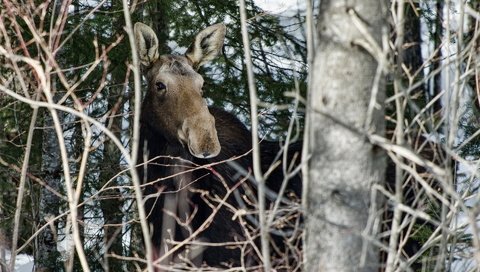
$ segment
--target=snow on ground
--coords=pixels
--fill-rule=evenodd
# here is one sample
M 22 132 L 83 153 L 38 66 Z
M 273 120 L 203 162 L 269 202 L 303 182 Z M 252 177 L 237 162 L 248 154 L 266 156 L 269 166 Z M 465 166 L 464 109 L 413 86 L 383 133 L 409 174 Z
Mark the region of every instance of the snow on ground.
M 33 264 L 34 264 L 33 260 L 33 256 L 32 256 L 25 254 L 20 254 L 16 256 L 15 266 L 14 271 L 17 272 L 32 272 L 33 270 Z M 9 264 L 11 253 L 10 251 L 6 251 L 6 263 Z

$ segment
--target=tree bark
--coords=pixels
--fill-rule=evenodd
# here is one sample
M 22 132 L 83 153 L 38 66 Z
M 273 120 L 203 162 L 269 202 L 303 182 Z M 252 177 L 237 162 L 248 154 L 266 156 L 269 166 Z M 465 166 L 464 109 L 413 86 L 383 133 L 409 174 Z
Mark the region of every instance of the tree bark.
M 442 67 L 442 51 L 440 48 L 442 43 L 442 39 L 444 32 L 443 27 L 444 15 L 443 17 L 444 4 L 444 0 L 437 0 L 435 7 L 436 7 L 436 17 L 434 27 L 435 31 L 434 36 L 434 50 L 439 49 L 436 53 L 433 58 L 432 67 L 432 71 L 440 70 L 441 65 Z M 434 75 L 434 80 L 429 84 L 433 84 L 432 91 L 433 91 L 432 98 L 434 98 L 442 92 L 442 75 L 441 71 L 438 71 L 438 73 Z M 438 99 L 433 105 L 433 110 L 436 115 L 440 118 L 442 107 L 442 99 Z
M 104 144 L 102 168 L 99 178 L 102 188 L 109 181 L 108 190 L 101 193 L 100 207 L 103 213 L 104 227 L 105 252 L 103 262 L 103 268 L 112 271 L 121 271 L 124 261 L 118 258 L 108 257 L 112 252 L 118 255 L 123 255 L 122 234 L 122 220 L 123 216 L 122 207 L 124 203 L 120 190 L 109 188 L 110 187 L 122 186 L 122 177 L 115 177 L 121 170 L 120 166 L 121 160 L 121 154 L 119 150 L 111 140 L 107 139 Z M 115 110 L 113 110 L 107 125 L 114 134 L 121 139 L 121 126 L 123 118 L 121 114 L 124 102 Z M 113 108 L 121 94 L 122 88 L 111 88 L 108 101 L 109 108 Z
M 418 13 L 420 13 L 419 3 L 414 3 L 409 4 L 405 5 L 405 18 L 404 27 L 405 31 L 404 38 L 404 44 L 405 48 L 403 52 L 403 60 L 405 65 L 412 74 L 421 69 L 423 63 L 424 63 L 421 52 L 421 26 L 420 17 Z M 423 73 L 420 73 L 420 76 L 423 76 Z
M 158 0 L 153 2 L 152 2 L 149 10 L 150 16 L 152 20 L 152 27 L 156 34 L 159 40 L 159 47 L 158 49 L 161 54 L 170 53 L 170 49 L 168 46 L 167 42 L 169 38 L 168 13 L 168 9 L 169 11 L 171 5 L 170 0 Z
M 386 166 L 384 152 L 369 142 L 367 136 L 371 134 L 384 135 L 384 115 L 383 111 L 384 87 L 382 77 L 379 78 L 378 93 L 374 98 L 377 106 L 368 114 L 373 92 L 377 66 L 377 60 L 357 42 L 367 40 L 359 29 L 359 25 L 363 25 L 376 43 L 382 49 L 381 40 L 382 27 L 386 25 L 382 1 L 372 0 L 356 1 L 348 4 L 344 1 L 325 0 L 320 3 L 319 19 L 317 27 L 319 40 L 312 69 L 312 90 L 310 104 L 310 122 L 311 132 L 309 149 L 311 153 L 309 168 L 309 182 L 307 186 L 306 237 L 306 264 L 305 271 L 377 271 L 379 267 L 378 251 L 372 243 L 376 238 L 371 222 L 373 218 L 379 216 L 375 211 L 377 200 L 372 189 L 373 184 L 382 183 Z
M 49 225 L 39 234 L 37 241 L 37 247 L 35 251 L 35 271 L 54 271 L 63 266 L 60 253 L 57 248 L 59 220 L 52 221 L 52 219 L 59 215 L 61 202 L 60 198 L 44 186 L 40 188 L 39 205 L 39 226 Z M 44 126 L 42 144 L 42 163 L 41 167 L 45 184 L 57 192 L 60 192 L 63 173 L 62 168 L 62 162 L 59 145 L 59 140 L 54 127 L 54 120 L 50 111 L 44 111 Z M 52 82 L 53 100 L 56 103 L 62 96 L 59 92 L 55 92 L 59 86 L 56 76 L 49 78 Z M 61 1 L 57 1 L 52 8 L 59 17 L 62 5 Z M 63 112 L 57 111 L 59 122 L 63 124 L 64 118 Z M 61 55 L 61 52 L 56 53 Z
M 45 115 L 42 148 L 42 168 L 44 183 L 59 193 L 63 174 L 58 141 L 57 136 L 53 127 L 53 120 L 49 112 L 45 110 Z M 38 246 L 36 250 L 35 263 L 36 271 L 54 271 L 62 266 L 60 258 L 60 254 L 57 249 L 58 223 L 57 219 L 39 234 L 37 244 Z M 60 204 L 60 198 L 43 186 L 40 190 L 39 222 L 39 226 L 43 226 L 59 214 Z M 58 112 L 60 121 L 63 120 L 61 112 Z
M 124 250 L 122 236 L 123 226 L 122 222 L 124 215 L 122 208 L 125 203 L 120 190 L 111 188 L 112 187 L 122 186 L 123 176 L 116 177 L 121 171 L 121 153 L 117 146 L 108 138 L 105 139 L 101 167 L 102 170 L 99 176 L 99 188 L 103 188 L 108 183 L 107 189 L 101 193 L 100 207 L 102 211 L 104 223 L 103 227 L 105 244 L 104 247 L 104 257 L 102 263 L 103 269 L 113 271 L 120 271 L 125 264 L 125 261 L 119 258 L 111 257 L 111 254 L 124 255 Z M 122 139 L 122 127 L 124 108 L 125 103 L 129 103 L 122 97 L 123 95 L 125 86 L 121 85 L 117 86 L 113 85 L 105 91 L 107 99 L 107 108 L 111 110 L 110 115 L 105 124 L 118 139 Z M 125 66 L 117 64 L 115 61 L 113 67 L 118 67 L 109 74 L 111 81 L 117 84 L 124 82 L 126 73 Z M 111 29 L 112 33 L 118 33 L 119 36 L 124 30 L 125 21 L 123 17 L 119 17 L 112 20 Z M 122 2 L 112 2 L 111 11 L 122 9 Z

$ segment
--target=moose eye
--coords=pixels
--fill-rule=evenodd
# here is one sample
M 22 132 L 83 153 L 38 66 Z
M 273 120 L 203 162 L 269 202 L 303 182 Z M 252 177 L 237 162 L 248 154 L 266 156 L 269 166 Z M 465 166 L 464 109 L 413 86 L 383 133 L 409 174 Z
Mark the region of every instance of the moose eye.
M 162 82 L 158 82 L 155 84 L 158 91 L 162 91 L 166 89 L 166 85 Z

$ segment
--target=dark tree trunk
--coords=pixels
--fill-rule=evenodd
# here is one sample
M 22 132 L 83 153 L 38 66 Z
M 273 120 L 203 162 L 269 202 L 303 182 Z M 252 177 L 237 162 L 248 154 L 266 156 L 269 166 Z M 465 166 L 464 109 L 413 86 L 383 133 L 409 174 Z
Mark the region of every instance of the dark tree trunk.
M 112 253 L 119 255 L 123 255 L 122 237 L 122 222 L 123 214 L 122 210 L 123 202 L 121 192 L 117 189 L 109 189 L 121 185 L 121 177 L 114 177 L 120 172 L 121 154 L 118 148 L 112 141 L 107 139 L 104 144 L 103 159 L 101 166 L 102 171 L 99 178 L 102 188 L 108 181 L 108 185 L 101 195 L 100 206 L 103 214 L 104 224 L 103 228 L 104 230 L 105 252 L 103 261 L 103 267 L 112 271 L 120 271 L 122 268 L 122 261 L 116 258 L 106 257 Z M 121 139 L 122 108 L 117 105 L 117 109 L 112 111 L 107 125 L 116 136 Z M 109 95 L 109 108 L 113 108 L 117 99 L 121 93 L 122 88 L 113 88 Z
M 444 6 L 444 0 L 437 0 L 436 5 L 436 17 L 434 27 L 434 49 L 438 49 L 436 53 L 433 58 L 432 70 L 433 72 L 438 70 L 438 73 L 435 74 L 434 79 L 432 83 L 430 83 L 434 85 L 430 88 L 432 91 L 432 98 L 433 98 L 440 94 L 442 90 L 442 79 L 441 72 L 439 71 L 442 65 L 441 61 L 443 56 L 441 51 L 440 47 L 442 43 L 443 31 L 443 26 L 442 26 L 444 18 L 443 14 Z M 436 115 L 440 118 L 440 114 L 442 107 L 442 99 L 438 99 L 433 106 L 433 110 Z
M 42 150 L 42 165 L 43 179 L 46 185 L 58 192 L 60 191 L 62 179 L 62 167 L 60 155 L 59 145 L 56 133 L 53 126 L 53 120 L 49 112 L 45 110 Z M 58 227 L 60 227 L 57 220 L 48 224 L 50 225 L 40 233 L 37 240 L 37 246 L 35 260 L 36 271 L 54 271 L 62 266 L 59 253 L 57 249 Z M 59 215 L 60 203 L 60 199 L 54 193 L 42 186 L 40 193 L 39 220 L 39 226 L 47 225 L 50 220 Z M 63 119 L 61 112 L 57 112 L 61 123 Z
M 409 70 L 411 74 L 417 72 L 421 67 L 423 63 L 423 60 L 421 52 L 421 30 L 419 3 L 410 3 L 406 5 L 405 16 L 405 33 L 404 38 L 405 48 L 403 56 L 403 61 L 405 65 Z M 420 72 L 420 76 L 423 76 L 422 72 Z
M 170 4 L 170 0 L 158 0 L 153 2 L 150 10 L 150 14 L 152 22 L 152 28 L 156 33 L 159 40 L 159 52 L 171 52 L 167 44 L 167 41 L 169 37 L 169 32 L 168 21 L 167 17 Z
M 108 138 L 105 138 L 100 174 L 99 179 L 101 188 L 105 187 L 105 190 L 101 194 L 100 207 L 102 211 L 104 223 L 103 227 L 104 231 L 104 257 L 102 261 L 103 269 L 114 271 L 121 271 L 124 263 L 121 259 L 108 257 L 112 253 L 118 255 L 124 255 L 122 236 L 123 227 L 122 222 L 124 214 L 122 210 L 124 203 L 120 190 L 111 188 L 119 188 L 116 186 L 121 186 L 122 178 L 117 176 L 121 171 L 120 167 L 121 161 L 121 153 L 117 146 Z M 110 73 L 111 79 L 115 84 L 107 90 L 107 107 L 110 111 L 110 115 L 107 121 L 106 125 L 110 130 L 118 139 L 122 139 L 122 123 L 124 119 L 124 106 L 126 102 L 124 96 L 125 85 L 116 85 L 125 81 L 126 67 L 118 63 L 114 63 L 115 69 Z M 111 30 L 114 33 L 122 33 L 125 24 L 123 16 L 112 21 Z M 121 2 L 112 2 L 112 10 L 114 11 L 122 8 Z

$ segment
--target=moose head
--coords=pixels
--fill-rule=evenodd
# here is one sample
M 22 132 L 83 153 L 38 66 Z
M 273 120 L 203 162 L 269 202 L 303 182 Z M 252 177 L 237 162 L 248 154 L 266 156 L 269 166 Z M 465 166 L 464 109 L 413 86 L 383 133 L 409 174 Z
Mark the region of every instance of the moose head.
M 200 158 L 211 158 L 217 156 L 221 149 L 215 126 L 215 120 L 209 111 L 206 102 L 202 96 L 203 78 L 197 71 L 199 67 L 216 57 L 222 48 L 226 30 L 225 24 L 218 24 L 208 27 L 197 34 L 193 42 L 183 56 L 169 55 L 159 55 L 158 48 L 158 39 L 154 31 L 144 23 L 136 23 L 134 27 L 135 38 L 140 59 L 144 69 L 144 74 L 148 83 L 148 89 L 142 107 L 142 120 L 157 133 L 162 134 L 166 140 L 172 143 L 178 143 L 187 148 L 191 155 Z

